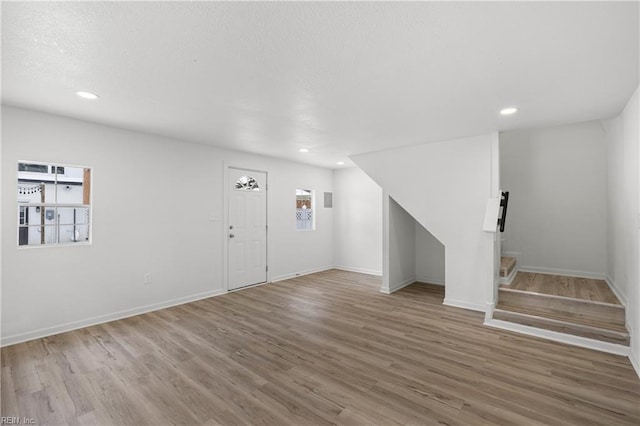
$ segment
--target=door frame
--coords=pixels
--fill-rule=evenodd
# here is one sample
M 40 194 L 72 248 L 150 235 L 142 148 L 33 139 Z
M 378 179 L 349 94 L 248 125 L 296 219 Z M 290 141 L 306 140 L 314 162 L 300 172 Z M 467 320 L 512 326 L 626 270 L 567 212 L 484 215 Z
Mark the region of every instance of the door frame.
M 269 171 L 258 169 L 251 167 L 245 167 L 223 161 L 223 200 L 222 204 L 223 208 L 222 239 L 222 244 L 223 262 L 222 266 L 223 278 L 223 290 L 229 293 L 229 245 L 228 243 L 229 239 L 228 235 L 229 231 L 229 209 L 230 205 L 229 200 L 230 190 L 229 173 L 229 169 L 242 170 L 264 173 L 266 177 L 265 190 L 266 194 L 265 201 L 265 222 L 267 226 L 265 231 L 266 235 L 265 246 L 266 254 L 266 263 L 267 269 L 265 282 L 247 286 L 232 290 L 230 291 L 236 291 L 261 285 L 271 282 L 271 271 L 269 267 L 269 216 L 268 212 L 269 200 L 269 191 L 268 187 L 269 181 Z

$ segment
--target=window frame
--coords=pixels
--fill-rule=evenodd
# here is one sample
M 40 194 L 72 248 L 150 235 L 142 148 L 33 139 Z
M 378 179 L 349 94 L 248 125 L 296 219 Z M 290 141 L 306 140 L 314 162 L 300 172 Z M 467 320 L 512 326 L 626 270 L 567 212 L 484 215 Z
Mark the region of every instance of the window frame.
M 66 163 L 62 164 L 61 163 L 26 160 L 18 160 L 16 166 L 16 174 L 15 187 L 16 193 L 14 198 L 16 205 L 16 247 L 20 250 L 43 248 L 81 246 L 89 246 L 93 244 L 93 218 L 94 168 L 90 166 L 75 165 Z M 21 215 L 20 211 L 22 207 L 27 209 L 33 207 L 43 209 L 52 208 L 57 212 L 57 208 L 84 208 L 88 209 L 88 221 L 87 225 L 88 239 L 86 240 L 73 242 L 58 242 L 33 245 L 28 244 L 20 245 L 20 228 L 37 228 L 44 229 L 45 227 L 54 228 L 59 232 L 61 226 L 73 226 L 73 224 L 61 224 L 58 219 L 56 214 L 54 225 L 27 225 L 21 224 Z M 19 202 L 19 198 L 18 187 L 20 179 L 20 173 L 26 173 L 19 170 L 19 163 L 43 165 L 48 166 L 50 173 L 52 170 L 55 177 L 53 183 L 55 189 L 53 202 L 45 202 L 29 203 Z M 63 171 L 67 168 L 89 169 L 89 204 L 69 203 L 57 203 L 58 181 L 58 171 L 61 167 Z M 25 219 L 27 215 L 25 212 Z

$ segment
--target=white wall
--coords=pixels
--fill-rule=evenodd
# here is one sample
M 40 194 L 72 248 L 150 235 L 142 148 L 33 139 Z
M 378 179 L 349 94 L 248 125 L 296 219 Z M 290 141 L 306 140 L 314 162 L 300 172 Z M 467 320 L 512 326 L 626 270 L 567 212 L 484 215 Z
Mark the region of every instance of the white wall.
M 415 250 L 416 246 L 415 233 L 416 220 L 391 197 L 383 194 L 383 257 L 385 265 L 381 292 L 390 293 L 415 282 L 416 270 Z
M 317 209 L 316 232 L 295 231 L 295 189 L 299 187 L 314 189 L 319 194 L 333 191 L 331 170 L 168 139 L 16 108 L 2 106 L 2 224 L 2 343 L 7 344 L 167 305 L 223 292 L 223 250 L 227 231 L 222 229 L 224 164 L 269 171 L 268 211 L 269 225 L 269 280 L 331 267 L 333 263 L 333 209 Z M 17 248 L 16 166 L 18 159 L 93 167 L 93 244 L 89 246 Z M 143 286 L 143 275 L 152 272 L 153 284 Z M 132 223 L 132 214 L 147 219 Z
M 334 248 L 334 263 L 337 268 L 380 275 L 382 274 L 382 228 L 382 189 L 371 178 L 358 168 L 334 170 L 334 213 L 335 225 Z M 408 279 L 444 285 L 445 279 L 445 250 L 443 244 L 411 217 L 410 223 L 414 223 L 413 235 L 409 236 L 409 242 L 415 238 L 415 248 L 411 251 L 404 247 L 407 256 L 413 255 L 415 259 L 415 267 L 412 271 L 410 264 L 400 269 L 407 272 L 399 279 L 399 283 Z
M 420 224 L 416 221 L 415 226 L 415 277 L 417 281 L 435 284 L 445 285 L 445 246 Z
M 361 170 L 357 168 L 334 170 L 334 216 L 335 224 L 334 247 L 334 263 L 337 268 L 379 275 L 382 275 L 382 190 L 374 181 Z
M 627 302 L 627 323 L 631 336 L 631 357 L 636 370 L 640 376 L 640 254 L 639 246 L 640 240 L 640 174 L 639 95 L 637 89 L 618 118 L 605 122 L 607 137 L 607 185 L 609 201 L 607 226 L 608 240 L 607 274 L 609 280 L 616 290 Z
M 496 183 L 492 166 L 498 160 L 497 151 L 494 147 L 495 135 L 487 135 L 427 144 L 353 156 L 353 161 L 370 176 L 400 205 L 445 246 L 446 268 L 445 304 L 483 311 L 493 302 L 494 272 L 494 235 L 481 231 L 487 199 L 494 195 Z M 383 278 L 388 273 L 383 270 Z M 389 286 L 400 284 L 391 282 Z
M 603 121 L 606 136 L 607 184 L 607 279 L 614 287 L 621 298 L 628 302 L 628 287 L 625 266 L 628 262 L 628 253 L 622 246 L 623 239 L 627 236 L 627 243 L 631 245 L 632 235 L 624 229 L 629 226 L 629 216 L 632 208 L 625 208 L 624 203 L 628 203 L 630 199 L 623 195 L 631 193 L 632 188 L 624 188 L 632 184 L 630 179 L 625 180 L 625 161 L 631 159 L 623 154 L 624 143 L 622 131 L 622 114 L 612 119 Z M 614 280 L 617 274 L 619 280 Z M 627 169 L 627 173 L 632 171 Z
M 532 271 L 601 278 L 605 276 L 607 253 L 606 224 L 607 201 L 605 145 L 604 131 L 599 121 L 595 121 L 549 128 L 505 132 L 500 135 L 500 146 L 501 188 L 510 192 L 506 229 L 503 235 L 503 252 L 519 253 L 520 269 Z

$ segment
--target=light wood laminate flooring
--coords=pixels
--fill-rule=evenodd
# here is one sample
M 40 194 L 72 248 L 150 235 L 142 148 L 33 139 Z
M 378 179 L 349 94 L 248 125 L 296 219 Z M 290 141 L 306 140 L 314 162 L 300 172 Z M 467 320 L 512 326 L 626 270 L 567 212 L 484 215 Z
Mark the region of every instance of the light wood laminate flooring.
M 149 425 L 174 424 L 237 425 L 242 424 L 295 425 L 349 424 L 354 425 L 436 424 L 463 425 L 508 424 L 514 425 L 565 424 L 640 425 L 640 381 L 626 358 L 484 327 L 482 314 L 442 305 L 444 288 L 416 283 L 391 295 L 379 294 L 380 278 L 333 270 L 254 288 L 12 346 L 2 348 L 2 415 L 32 418 L 40 424 Z
M 552 295 L 620 305 L 620 302 L 604 280 L 572 277 L 519 271 L 511 284 L 503 287 L 530 292 L 546 294 Z

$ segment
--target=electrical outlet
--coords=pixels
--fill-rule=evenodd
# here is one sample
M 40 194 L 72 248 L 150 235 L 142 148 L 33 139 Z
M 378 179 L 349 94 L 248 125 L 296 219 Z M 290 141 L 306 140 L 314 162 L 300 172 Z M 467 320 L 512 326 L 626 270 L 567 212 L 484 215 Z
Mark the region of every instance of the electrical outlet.
M 150 272 L 144 274 L 144 284 L 151 284 L 152 280 L 152 276 Z

